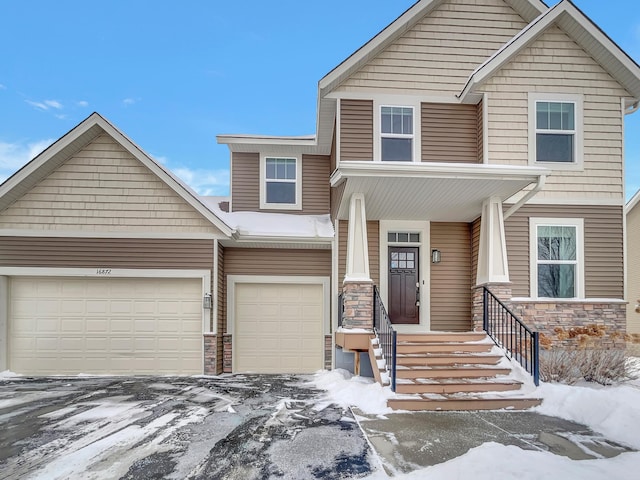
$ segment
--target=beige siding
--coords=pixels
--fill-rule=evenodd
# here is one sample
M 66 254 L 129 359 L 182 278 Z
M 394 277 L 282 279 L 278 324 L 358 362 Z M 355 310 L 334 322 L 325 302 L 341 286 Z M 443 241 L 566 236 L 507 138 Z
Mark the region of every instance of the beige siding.
M 627 301 L 629 302 L 627 320 L 627 329 L 629 333 L 640 334 L 640 313 L 635 311 L 636 305 L 640 304 L 640 204 L 636 204 L 635 208 L 627 215 L 627 226 L 628 284 L 628 296 Z
M 478 262 L 479 247 L 480 241 L 480 237 L 481 217 L 479 217 L 471 223 L 471 285 L 474 286 L 476 285 Z
M 224 263 L 224 275 L 260 275 L 283 276 L 331 276 L 331 250 L 320 250 L 266 249 L 225 248 Z
M 472 251 L 471 242 L 471 225 L 467 223 L 449 223 L 431 222 L 431 248 L 440 250 L 442 254 L 442 261 L 438 264 L 431 264 L 431 329 L 438 331 L 468 331 L 472 329 L 471 320 L 471 272 L 472 268 L 471 255 Z
M 302 155 L 302 210 L 276 210 L 260 209 L 260 155 L 256 153 L 245 153 L 233 152 L 232 157 L 232 208 L 234 212 L 243 211 L 255 211 L 311 215 L 329 213 L 329 194 L 330 156 L 308 155 Z
M 338 90 L 345 91 L 421 91 L 436 94 L 458 94 L 469 76 L 477 66 L 483 62 L 527 25 L 525 21 L 502 0 L 447 0 L 360 70 L 343 83 Z
M 340 101 L 340 160 L 345 161 L 360 160 L 369 161 L 373 160 L 373 100 L 352 100 L 344 99 Z
M 346 186 L 346 182 L 342 182 L 339 186 L 331 188 L 331 207 L 330 211 L 332 220 L 335 221 L 338 213 L 339 208 L 343 198 L 344 190 Z
M 26 194 L 0 214 L 0 228 L 42 230 L 70 231 L 169 232 L 216 233 L 217 229 L 148 169 L 108 135 L 100 135 L 84 148 L 73 156 Z
M 596 206 L 525 205 L 505 222 L 510 277 L 513 295 L 517 297 L 530 297 L 529 266 L 529 217 L 555 218 L 584 218 L 585 282 L 585 294 L 587 298 L 623 298 L 623 230 L 622 207 Z
M 375 285 L 380 285 L 380 262 L 379 257 L 380 253 L 379 240 L 379 221 L 367 221 L 367 235 L 369 258 L 369 266 L 371 278 Z M 342 281 L 344 280 L 346 269 L 347 246 L 348 236 L 348 221 L 344 220 L 340 220 L 339 226 L 338 249 L 338 290 L 342 291 Z
M 477 125 L 477 153 L 478 157 L 477 159 L 478 163 L 484 163 L 484 103 L 481 101 L 477 106 L 477 119 L 476 117 Z
M 490 163 L 521 165 L 528 165 L 528 92 L 541 92 L 582 94 L 584 99 L 584 171 L 556 172 L 549 176 L 544 191 L 537 195 L 537 199 L 593 198 L 606 200 L 613 199 L 622 202 L 623 188 L 622 152 L 623 146 L 621 108 L 621 97 L 629 95 L 625 90 L 572 40 L 557 27 L 551 27 L 546 33 L 487 81 L 483 88 L 489 93 L 489 139 Z
M 225 248 L 219 244 L 218 247 L 218 279 L 218 306 L 217 310 L 218 316 L 216 346 L 217 357 L 216 355 L 216 372 L 223 372 L 223 334 L 226 333 L 227 317 L 227 301 L 224 262 Z
M 478 163 L 478 114 L 476 105 L 421 103 L 421 116 L 422 162 L 441 162 Z
M 4 266 L 76 268 L 120 268 L 213 269 L 213 240 L 129 239 L 112 238 L 108 239 L 89 238 L 27 237 L 0 237 L 0 265 Z

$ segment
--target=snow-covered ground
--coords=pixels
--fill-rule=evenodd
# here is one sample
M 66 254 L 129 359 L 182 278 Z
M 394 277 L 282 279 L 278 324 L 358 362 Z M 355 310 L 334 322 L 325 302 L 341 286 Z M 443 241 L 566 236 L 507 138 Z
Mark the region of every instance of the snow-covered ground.
M 517 447 L 488 442 L 455 459 L 437 465 L 394 477 L 400 480 L 419 479 L 443 479 L 452 480 L 466 478 L 472 473 L 475 480 L 516 479 L 521 480 L 549 478 L 579 479 L 583 480 L 610 479 L 623 480 L 640 478 L 640 452 L 623 453 L 613 458 L 600 458 L 592 460 L 575 460 L 544 451 L 526 450 Z M 585 383 L 573 386 L 557 384 L 543 384 L 532 393 L 536 396 L 543 398 L 543 404 L 534 410 L 542 414 L 558 417 L 586 425 L 609 439 L 636 450 L 640 450 L 640 379 L 634 379 L 615 386 L 604 387 Z M 317 373 L 313 383 L 328 392 L 328 400 L 337 404 L 354 406 L 366 413 L 383 416 L 392 412 L 386 406 L 386 401 L 393 393 L 366 379 L 352 376 L 344 370 Z M 369 476 L 367 480 L 379 480 L 391 478 L 382 469 Z M 640 359 L 632 359 L 636 375 L 640 372 Z

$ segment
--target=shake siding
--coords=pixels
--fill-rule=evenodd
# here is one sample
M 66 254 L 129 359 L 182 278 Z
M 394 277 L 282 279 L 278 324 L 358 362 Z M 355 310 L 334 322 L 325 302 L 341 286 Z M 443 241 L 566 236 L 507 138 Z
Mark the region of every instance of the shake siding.
M 442 252 L 442 263 L 431 265 L 431 329 L 439 331 L 468 331 L 472 329 L 471 320 L 471 293 L 472 247 L 471 224 L 461 222 L 451 223 L 431 222 L 431 248 L 437 249 Z
M 224 275 L 262 275 L 303 276 L 331 276 L 331 250 L 313 250 L 302 249 L 298 250 L 288 249 L 266 249 L 234 248 L 226 247 L 224 261 Z
M 640 334 L 640 313 L 636 312 L 635 308 L 640 302 L 640 204 L 637 204 L 635 208 L 627 215 L 627 237 L 628 259 L 628 303 L 627 327 L 628 333 Z
M 0 266 L 77 268 L 116 268 L 165 269 L 205 269 L 209 270 L 213 268 L 213 240 L 169 239 L 74 238 L 52 237 L 0 237 Z
M 422 162 L 478 163 L 478 115 L 476 105 L 421 103 L 421 116 Z
M 509 6 L 502 0 L 448 0 L 432 12 L 369 63 L 343 83 L 338 90 L 349 92 L 366 90 L 383 92 L 400 91 L 422 91 L 434 94 L 458 94 L 472 71 L 526 26 L 525 21 Z
M 505 222 L 505 231 L 507 243 L 509 269 L 513 295 L 517 297 L 530 297 L 529 266 L 529 217 L 584 218 L 585 282 L 585 298 L 609 298 L 620 299 L 624 298 L 623 237 L 623 207 L 606 206 L 538 205 L 525 205 Z
M 380 285 L 380 264 L 379 257 L 380 253 L 379 238 L 379 221 L 367 221 L 367 234 L 369 261 L 370 276 L 375 285 Z M 342 292 L 342 283 L 345 277 L 346 267 L 348 232 L 348 221 L 344 220 L 340 220 L 339 228 L 338 247 L 338 290 Z
M 0 229 L 66 230 L 99 232 L 103 231 L 216 233 L 217 229 L 146 167 L 108 135 L 100 135 L 0 214 Z
M 360 160 L 367 161 L 373 161 L 373 100 L 352 100 L 344 99 L 340 101 L 340 161 L 347 161 Z
M 232 157 L 232 208 L 234 212 L 243 211 L 256 211 L 295 214 L 304 214 L 309 215 L 329 213 L 329 197 L 330 157 L 317 155 L 302 155 L 302 210 L 278 210 L 260 209 L 260 155 L 256 153 L 247 153 L 233 152 Z
M 528 92 L 540 92 L 584 94 L 584 171 L 555 171 L 548 177 L 545 189 L 535 198 L 564 200 L 568 197 L 611 199 L 622 200 L 623 190 L 621 97 L 630 95 L 571 39 L 557 27 L 551 27 L 546 33 L 487 81 L 482 90 L 489 92 L 489 138 L 490 164 L 528 165 Z

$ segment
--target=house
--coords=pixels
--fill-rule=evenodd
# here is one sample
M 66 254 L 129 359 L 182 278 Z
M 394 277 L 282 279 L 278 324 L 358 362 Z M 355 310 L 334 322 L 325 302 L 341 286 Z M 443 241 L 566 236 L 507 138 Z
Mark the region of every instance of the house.
M 0 293 L 1 369 L 43 374 L 88 372 L 131 373 L 307 372 L 349 363 L 357 371 L 368 357 L 374 324 L 384 317 L 400 335 L 456 331 L 477 343 L 471 332 L 483 330 L 487 301 L 505 307 L 540 334 L 546 346 L 571 344 L 570 329 L 597 323 L 604 331 L 602 346 L 617 346 L 625 329 L 623 119 L 640 101 L 640 67 L 568 0 L 550 8 L 538 0 L 420 0 L 318 82 L 317 134 L 309 136 L 218 135 L 231 152 L 231 198 L 202 198 L 185 186 L 100 115 L 92 115 L 0 186 Z M 518 356 L 534 342 L 531 336 L 514 349 Z
M 626 221 L 627 268 L 627 299 L 628 303 L 627 308 L 627 333 L 635 337 L 634 340 L 640 339 L 640 229 L 640 191 L 638 191 L 627 204 L 625 209 Z

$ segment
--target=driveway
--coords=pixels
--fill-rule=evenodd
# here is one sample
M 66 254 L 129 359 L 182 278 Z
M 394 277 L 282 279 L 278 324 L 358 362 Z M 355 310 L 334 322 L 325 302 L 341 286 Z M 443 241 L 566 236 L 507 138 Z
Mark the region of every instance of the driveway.
M 0 379 L 0 470 L 5 479 L 37 478 L 51 480 L 61 478 L 106 479 L 246 479 L 357 478 L 369 475 L 377 466 L 367 442 L 349 410 L 329 404 L 324 393 L 307 384 L 311 377 L 297 376 L 247 376 L 197 377 L 115 377 L 31 378 Z

